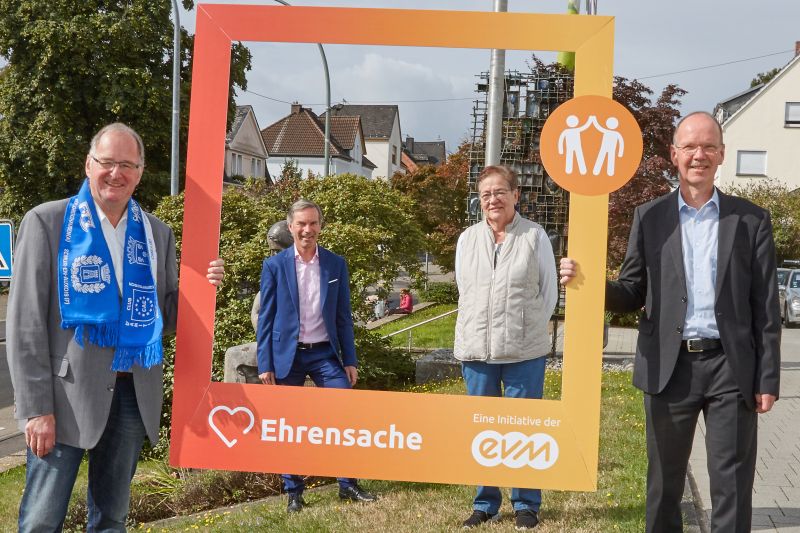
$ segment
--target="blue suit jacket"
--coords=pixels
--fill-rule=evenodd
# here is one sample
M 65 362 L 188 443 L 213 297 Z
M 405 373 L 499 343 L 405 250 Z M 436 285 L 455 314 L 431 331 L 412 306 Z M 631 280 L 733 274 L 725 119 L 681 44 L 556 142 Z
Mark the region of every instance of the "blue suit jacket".
M 261 277 L 261 306 L 258 317 L 257 338 L 257 357 L 259 373 L 274 372 L 279 380 L 287 376 L 292 366 L 299 340 L 300 321 L 299 316 L 299 301 L 294 252 L 296 248 L 292 246 L 276 255 L 264 260 Z M 320 267 L 320 291 L 322 316 L 330 342 L 343 366 L 357 366 L 350 299 L 349 278 L 346 262 L 343 258 L 319 246 L 318 250 Z

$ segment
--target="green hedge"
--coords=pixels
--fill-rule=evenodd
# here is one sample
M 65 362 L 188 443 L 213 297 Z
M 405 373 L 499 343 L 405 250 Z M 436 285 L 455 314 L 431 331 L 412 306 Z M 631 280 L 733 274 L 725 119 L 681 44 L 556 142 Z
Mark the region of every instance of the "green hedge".
M 428 284 L 428 289 L 418 289 L 420 300 L 426 302 L 433 302 L 441 304 L 458 304 L 458 290 L 454 282 L 433 282 Z

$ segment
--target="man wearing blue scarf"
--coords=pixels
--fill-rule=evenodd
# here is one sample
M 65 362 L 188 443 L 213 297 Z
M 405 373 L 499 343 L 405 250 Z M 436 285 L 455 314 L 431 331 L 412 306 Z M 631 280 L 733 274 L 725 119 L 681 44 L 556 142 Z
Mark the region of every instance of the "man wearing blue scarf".
M 25 433 L 27 448 L 26 486 L 20 507 L 19 531 L 61 531 L 72 489 L 85 451 L 89 458 L 89 482 L 87 494 L 88 531 L 124 531 L 129 505 L 131 482 L 145 436 L 153 443 L 157 442 L 163 394 L 162 334 L 175 330 L 178 290 L 175 239 L 170 227 L 146 212 L 131 197 L 143 174 L 145 150 L 140 136 L 125 124 L 113 123 L 100 130 L 92 140 L 85 164 L 86 179 L 75 197 L 39 205 L 24 216 L 19 229 L 8 308 L 7 352 L 15 396 L 15 415 Z M 211 261 L 207 276 L 211 284 L 220 285 L 224 272 L 221 258 Z

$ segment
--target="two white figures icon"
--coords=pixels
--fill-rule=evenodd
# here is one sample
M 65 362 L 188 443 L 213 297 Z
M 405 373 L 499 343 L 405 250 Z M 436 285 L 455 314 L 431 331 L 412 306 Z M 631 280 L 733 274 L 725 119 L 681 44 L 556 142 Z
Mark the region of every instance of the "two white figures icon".
M 573 164 L 577 163 L 579 173 L 584 176 L 587 172 L 581 138 L 582 132 L 592 126 L 602 134 L 602 141 L 592 171 L 593 176 L 599 175 L 605 162 L 607 176 L 614 176 L 616 159 L 623 156 L 624 150 L 624 141 L 622 135 L 616 130 L 619 125 L 619 120 L 615 117 L 609 117 L 605 123 L 605 127 L 601 126 L 594 115 L 589 116 L 585 124 L 578 126 L 579 120 L 576 115 L 569 115 L 566 119 L 567 128 L 562 131 L 558 140 L 558 153 L 566 156 L 565 172 L 569 175 L 573 173 Z

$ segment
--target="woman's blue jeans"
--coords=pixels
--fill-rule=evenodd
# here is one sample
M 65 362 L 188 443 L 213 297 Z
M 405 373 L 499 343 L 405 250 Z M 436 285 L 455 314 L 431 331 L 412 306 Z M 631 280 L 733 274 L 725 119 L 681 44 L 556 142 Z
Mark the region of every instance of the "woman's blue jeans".
M 543 394 L 546 356 L 534 359 L 512 363 L 491 364 L 480 361 L 466 361 L 462 363 L 462 372 L 466 385 L 468 395 L 518 398 L 541 399 Z M 498 487 L 479 486 L 473 504 L 473 508 L 493 515 L 499 511 L 503 495 Z M 511 501 L 515 511 L 529 509 L 538 513 L 541 502 L 541 491 L 537 489 L 523 489 L 513 488 L 511 492 Z

